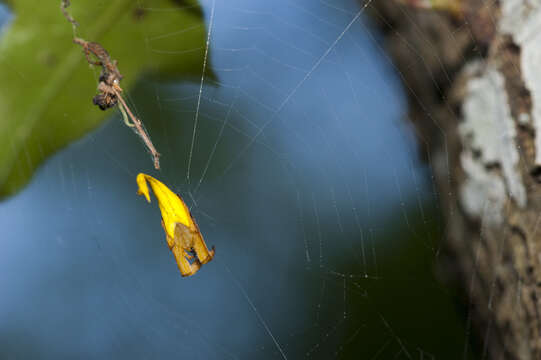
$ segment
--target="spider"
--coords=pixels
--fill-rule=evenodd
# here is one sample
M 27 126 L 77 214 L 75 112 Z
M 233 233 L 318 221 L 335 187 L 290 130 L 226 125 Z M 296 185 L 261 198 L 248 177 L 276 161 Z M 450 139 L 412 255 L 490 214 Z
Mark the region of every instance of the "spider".
M 118 93 L 123 92 L 119 84 L 121 79 L 123 78 L 118 69 L 116 60 L 111 60 L 109 53 L 99 44 L 94 42 L 88 42 L 79 38 L 74 38 L 73 42 L 82 46 L 88 63 L 94 65 L 103 67 L 100 75 L 98 88 L 99 94 L 93 97 L 93 103 L 99 106 L 101 110 L 105 110 L 118 104 Z M 97 61 L 90 58 L 92 53 L 98 60 Z M 130 122 L 125 120 L 126 124 L 129 126 L 134 126 Z
M 213 246 L 210 251 L 209 251 L 202 237 L 198 227 L 194 219 L 192 219 L 194 225 L 193 229 L 179 222 L 175 224 L 174 238 L 172 240 L 168 235 L 166 238 L 169 248 L 173 253 L 177 262 L 177 265 L 183 277 L 194 275 L 199 270 L 202 265 L 207 263 L 213 259 L 215 251 Z M 165 227 L 162 220 L 162 227 Z
M 150 152 L 154 160 L 154 165 L 156 169 L 160 169 L 159 160 L 160 154 L 158 153 L 145 130 L 143 129 L 141 121 L 132 113 L 121 95 L 122 89 L 119 84 L 123 77 L 120 73 L 118 69 L 116 60 L 111 60 L 109 53 L 99 44 L 95 42 L 91 42 L 75 37 L 73 42 L 82 46 L 87 62 L 92 65 L 101 66 L 102 70 L 99 79 L 98 94 L 93 97 L 93 104 L 98 106 L 102 111 L 118 105 L 123 117 L 124 123 L 130 127 L 134 127 L 143 140 Z M 97 60 L 92 59 L 92 54 Z

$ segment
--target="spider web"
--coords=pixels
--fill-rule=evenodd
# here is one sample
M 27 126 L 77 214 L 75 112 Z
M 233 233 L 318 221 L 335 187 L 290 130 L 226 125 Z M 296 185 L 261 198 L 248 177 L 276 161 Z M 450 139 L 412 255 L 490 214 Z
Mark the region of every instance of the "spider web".
M 452 291 L 434 278 L 442 233 L 435 191 L 426 165 L 420 162 L 415 138 L 405 116 L 405 100 L 397 73 L 365 15 L 372 1 L 246 0 L 202 1 L 208 34 L 200 81 L 189 83 L 160 83 L 144 78 L 128 97 L 162 155 L 162 170 L 156 174 L 138 139 L 128 132 L 118 117 L 50 159 L 21 194 L 0 204 L 0 226 L 9 229 L 0 261 L 0 280 L 9 294 L 0 298 L 1 353 L 7 357 L 65 358 L 69 357 L 112 358 L 289 359 L 390 359 L 471 358 L 466 315 L 456 309 Z M 164 240 L 159 211 L 135 195 L 135 177 L 140 171 L 153 174 L 180 194 L 189 203 L 208 245 L 216 245 L 216 257 L 191 278 L 181 278 Z M 176 53 L 174 48 L 155 48 L 152 39 L 170 37 L 181 40 L 192 30 L 181 25 L 175 33 L 146 33 L 148 54 Z M 156 8 L 141 6 L 147 12 L 179 11 L 178 7 Z M 204 75 L 210 66 L 217 77 Z

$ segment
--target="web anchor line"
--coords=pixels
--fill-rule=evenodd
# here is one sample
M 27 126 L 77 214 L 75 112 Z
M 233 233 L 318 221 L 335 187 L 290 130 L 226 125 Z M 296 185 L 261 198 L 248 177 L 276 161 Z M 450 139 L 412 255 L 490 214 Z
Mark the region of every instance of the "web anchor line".
M 213 0 L 212 5 L 210 18 L 209 23 L 209 28 L 207 36 L 205 51 L 203 62 L 203 66 L 198 97 L 193 129 L 190 149 L 188 161 L 188 166 L 186 178 L 188 184 L 190 184 L 190 178 L 191 166 L 193 155 L 194 146 L 199 117 L 201 100 L 207 64 L 208 55 L 211 35 L 213 27 L 215 10 L 215 0 Z

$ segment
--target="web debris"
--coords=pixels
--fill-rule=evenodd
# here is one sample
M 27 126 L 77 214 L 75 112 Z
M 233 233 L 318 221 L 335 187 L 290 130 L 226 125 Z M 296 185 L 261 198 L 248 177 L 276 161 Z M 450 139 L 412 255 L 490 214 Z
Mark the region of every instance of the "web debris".
M 93 97 L 93 104 L 99 106 L 101 110 L 105 110 L 117 104 L 123 117 L 125 124 L 129 127 L 134 127 L 136 132 L 142 139 L 152 156 L 155 169 L 160 169 L 159 159 L 160 154 L 154 146 L 148 134 L 143 127 L 142 123 L 132 112 L 121 95 L 123 90 L 119 85 L 120 81 L 123 77 L 118 70 L 116 60 L 111 60 L 109 53 L 98 43 L 94 42 L 90 42 L 74 36 L 73 42 L 82 46 L 88 63 L 92 65 L 102 66 L 102 70 L 100 75 L 98 88 L 99 94 Z M 74 33 L 78 24 L 72 16 L 67 12 L 67 8 L 70 4 L 70 0 L 61 0 L 61 10 L 66 19 L 73 25 Z M 91 53 L 97 60 L 91 59 Z

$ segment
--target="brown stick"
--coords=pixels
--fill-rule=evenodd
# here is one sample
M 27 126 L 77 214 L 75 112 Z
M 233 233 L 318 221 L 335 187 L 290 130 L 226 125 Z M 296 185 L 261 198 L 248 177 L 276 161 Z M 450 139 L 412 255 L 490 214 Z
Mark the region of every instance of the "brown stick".
M 155 169 L 160 169 L 159 161 L 160 153 L 158 153 L 145 130 L 143 129 L 141 121 L 136 117 L 133 114 L 122 97 L 119 91 L 115 89 L 114 91 L 120 102 L 120 104 L 128 114 L 134 125 L 139 135 L 140 135 L 151 154 L 153 156 Z
M 67 7 L 71 6 L 70 5 L 70 1 L 68 0 L 62 0 L 61 5 L 60 7 L 62 12 L 65 17 L 72 25 L 74 29 L 75 31 L 75 29 L 78 25 L 77 21 L 67 12 Z

